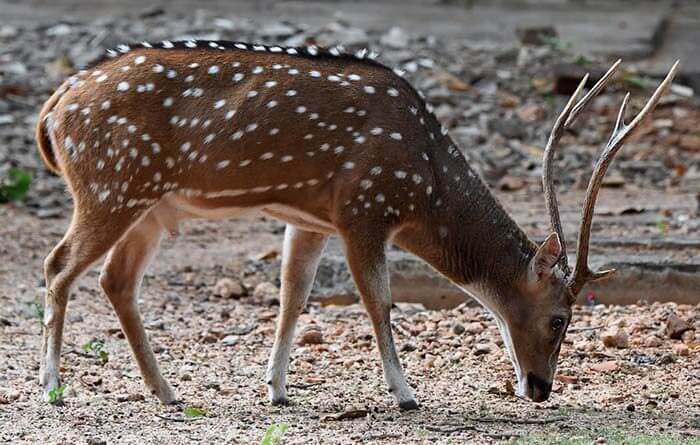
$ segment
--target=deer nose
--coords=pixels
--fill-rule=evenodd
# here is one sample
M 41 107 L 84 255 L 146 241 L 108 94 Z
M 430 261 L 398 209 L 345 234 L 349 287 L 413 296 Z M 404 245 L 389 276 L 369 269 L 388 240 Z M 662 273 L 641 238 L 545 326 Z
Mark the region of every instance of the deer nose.
M 527 395 L 532 401 L 537 402 L 542 402 L 547 400 L 550 396 L 552 387 L 552 383 L 545 380 L 539 377 L 532 372 L 528 372 L 527 377 Z

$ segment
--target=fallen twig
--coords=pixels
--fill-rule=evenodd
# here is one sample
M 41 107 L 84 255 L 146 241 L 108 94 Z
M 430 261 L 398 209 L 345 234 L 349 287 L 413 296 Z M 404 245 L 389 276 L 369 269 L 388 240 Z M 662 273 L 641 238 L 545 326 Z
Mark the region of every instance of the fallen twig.
M 544 419 L 535 419 L 537 418 L 529 419 L 517 418 L 495 417 L 471 418 L 467 418 L 467 420 L 475 422 L 488 423 L 501 423 L 524 424 L 547 424 L 565 420 L 568 418 L 561 416 L 557 416 Z
M 473 425 L 445 425 L 441 426 L 425 425 L 424 428 L 429 431 L 441 433 L 445 434 L 446 433 L 450 433 L 463 431 L 476 430 L 476 427 Z
M 322 381 L 310 383 L 296 383 L 287 385 L 291 388 L 300 389 L 307 389 L 312 387 L 321 385 L 325 383 L 325 380 Z
M 367 436 L 363 436 L 364 441 L 377 440 L 398 439 L 402 437 L 402 435 L 395 433 L 385 433 L 381 434 L 376 434 Z
M 326 415 L 320 419 L 323 421 L 338 421 L 355 419 L 360 418 L 367 416 L 368 412 L 366 409 L 350 409 L 339 413 Z
M 160 414 L 155 414 L 158 418 L 169 421 L 176 422 L 189 422 L 199 420 L 204 417 L 171 417 Z
M 446 424 L 448 425 L 436 426 L 429 425 L 423 426 L 426 430 L 443 434 L 449 434 L 457 432 L 472 431 L 482 434 L 487 437 L 494 439 L 505 439 L 513 437 L 519 437 L 522 435 L 518 432 L 513 431 L 497 432 L 492 432 L 483 430 L 478 428 L 474 425 L 468 425 L 464 424 L 460 425 L 456 425 Z

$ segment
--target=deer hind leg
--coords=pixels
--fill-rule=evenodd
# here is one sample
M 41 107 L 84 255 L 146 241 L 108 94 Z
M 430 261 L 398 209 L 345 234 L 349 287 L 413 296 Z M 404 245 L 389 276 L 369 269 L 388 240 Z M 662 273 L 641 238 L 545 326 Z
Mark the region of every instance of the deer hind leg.
M 312 286 L 321 255 L 327 240 L 327 235 L 302 230 L 288 223 L 285 233 L 281 273 L 281 287 L 280 294 L 281 308 L 274 343 L 268 365 L 266 377 L 267 381 L 269 398 L 273 405 L 287 405 L 286 388 L 286 380 L 290 351 L 298 318 L 305 305 Z
M 146 334 L 137 304 L 137 298 L 145 270 L 158 248 L 164 229 L 153 213 L 149 213 L 128 231 L 126 235 L 112 248 L 108 255 L 100 277 L 100 282 L 120 321 L 121 326 L 137 362 L 146 386 L 165 404 L 175 403 L 176 398 L 172 389 L 161 373 Z
M 111 248 L 128 227 L 129 221 L 125 218 L 109 221 L 107 217 L 100 218 L 100 211 L 82 212 L 76 210 L 66 235 L 47 257 L 44 264 L 47 293 L 45 298 L 43 338 L 40 372 L 40 383 L 43 389 L 44 400 L 49 401 L 51 391 L 60 387 L 60 356 L 65 315 L 70 290 L 79 277 Z
M 416 409 L 418 405 L 413 396 L 412 391 L 406 382 L 395 346 L 391 330 L 390 313 L 392 302 L 389 283 L 389 276 L 385 253 L 385 239 L 375 239 L 357 238 L 358 231 L 354 231 L 354 238 L 349 234 L 344 237 L 346 255 L 351 272 L 369 316 L 372 322 L 383 366 L 385 380 L 391 393 L 396 400 L 400 408 L 405 410 Z

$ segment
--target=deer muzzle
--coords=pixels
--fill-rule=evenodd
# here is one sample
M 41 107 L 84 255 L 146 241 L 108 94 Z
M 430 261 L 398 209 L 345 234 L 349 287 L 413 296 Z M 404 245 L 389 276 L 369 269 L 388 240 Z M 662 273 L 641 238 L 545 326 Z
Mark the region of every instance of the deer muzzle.
M 547 400 L 551 394 L 552 382 L 544 379 L 528 371 L 525 384 L 525 395 L 534 402 L 543 402 Z

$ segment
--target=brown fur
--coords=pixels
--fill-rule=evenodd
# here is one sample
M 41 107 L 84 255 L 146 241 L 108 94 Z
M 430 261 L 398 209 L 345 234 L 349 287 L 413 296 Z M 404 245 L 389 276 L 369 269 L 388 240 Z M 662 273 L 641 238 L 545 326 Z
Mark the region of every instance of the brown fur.
M 374 327 L 388 385 L 402 409 L 417 406 L 400 366 L 390 330 L 391 301 L 384 248 L 391 241 L 418 255 L 460 286 L 475 286 L 482 291 L 481 300 L 493 311 L 506 338 L 515 316 L 543 327 L 530 349 L 521 346 L 531 340 L 513 337 L 519 354 L 529 357 L 528 368 L 546 376 L 535 352 L 547 333 L 551 310 L 561 307 L 556 280 L 549 284 L 554 264 L 545 257 L 538 296 L 524 299 L 523 283 L 538 252 L 473 171 L 416 92 L 392 71 L 375 63 L 347 57 L 293 55 L 254 50 L 185 48 L 180 44 L 174 49 L 136 48 L 77 75 L 42 108 L 36 139 L 47 167 L 64 175 L 74 199 L 75 212 L 69 233 L 46 259 L 47 313 L 41 375 L 45 393 L 58 385 L 58 365 L 65 306 L 70 285 L 93 263 L 109 252 L 101 283 L 119 317 L 148 387 L 165 403 L 174 402 L 174 394 L 161 375 L 146 339 L 135 302 L 141 277 L 163 231 L 177 232 L 178 222 L 187 218 L 233 216 L 247 210 L 260 210 L 290 223 L 282 277 L 282 312 L 267 376 L 272 403 L 286 403 L 285 372 L 296 319 L 305 302 L 326 235 L 336 233 L 343 239 L 349 265 Z

